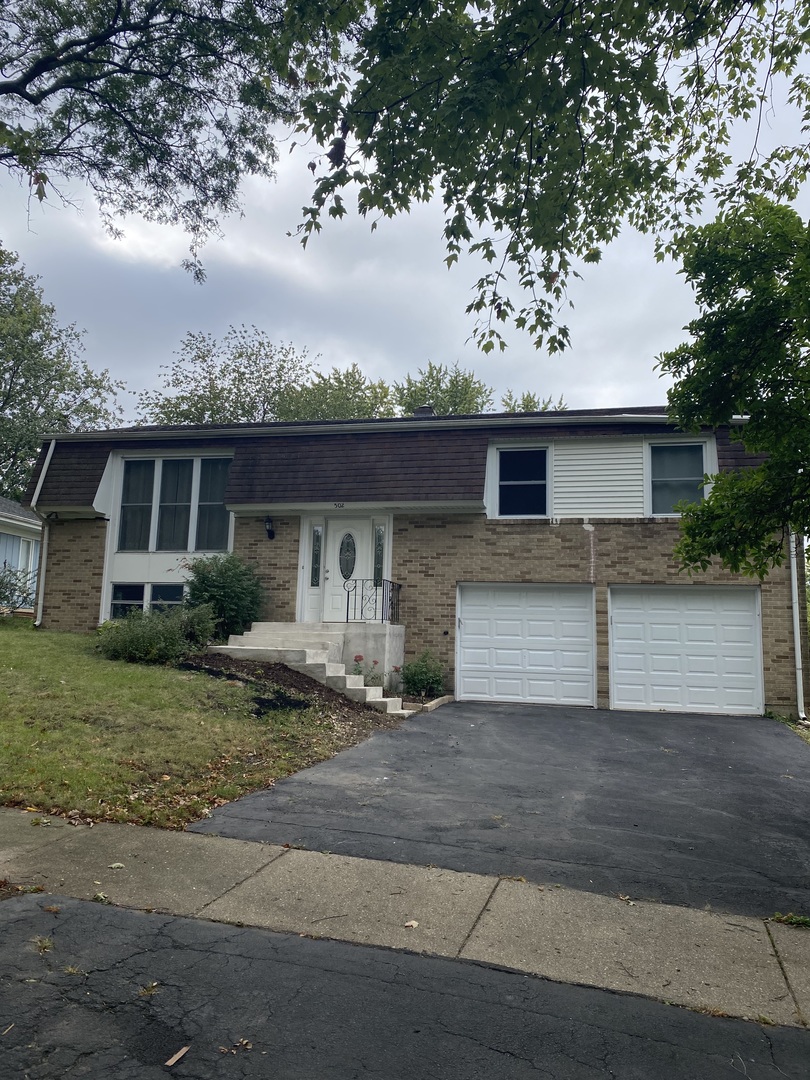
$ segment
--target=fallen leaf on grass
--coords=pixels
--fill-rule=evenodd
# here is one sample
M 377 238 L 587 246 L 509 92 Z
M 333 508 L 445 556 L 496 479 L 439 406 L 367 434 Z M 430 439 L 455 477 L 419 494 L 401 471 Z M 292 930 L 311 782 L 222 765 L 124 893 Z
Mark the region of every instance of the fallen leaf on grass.
M 165 1067 L 169 1067 L 175 1064 L 187 1053 L 190 1048 L 190 1045 L 186 1045 L 171 1057 L 164 1063 Z

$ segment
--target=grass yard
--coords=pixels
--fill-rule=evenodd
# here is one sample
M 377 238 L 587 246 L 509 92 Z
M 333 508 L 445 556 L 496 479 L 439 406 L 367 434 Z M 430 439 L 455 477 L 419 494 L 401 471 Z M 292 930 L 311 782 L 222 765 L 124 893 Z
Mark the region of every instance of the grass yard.
M 178 829 L 211 809 L 328 757 L 368 736 L 387 719 L 291 672 L 287 689 L 272 680 L 272 666 L 250 665 L 250 682 L 242 676 L 216 678 L 199 672 L 108 661 L 96 649 L 96 636 L 35 630 L 27 620 L 0 618 L 0 803 L 99 821 L 130 822 Z M 286 669 L 275 669 L 282 683 Z

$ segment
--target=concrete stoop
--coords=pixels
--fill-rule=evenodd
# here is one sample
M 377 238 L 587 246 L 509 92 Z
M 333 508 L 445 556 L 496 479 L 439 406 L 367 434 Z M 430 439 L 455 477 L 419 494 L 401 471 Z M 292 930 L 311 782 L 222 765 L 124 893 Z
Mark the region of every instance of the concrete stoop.
M 328 624 L 298 624 L 263 623 L 253 625 L 251 630 L 241 635 L 231 635 L 226 646 L 210 646 L 209 651 L 240 659 L 283 664 L 342 694 L 349 699 L 390 715 L 402 717 L 413 715 L 412 711 L 403 709 L 401 697 L 386 697 L 380 685 L 366 685 L 363 674 L 348 673 L 343 662 L 343 641 L 334 633 L 330 635 Z

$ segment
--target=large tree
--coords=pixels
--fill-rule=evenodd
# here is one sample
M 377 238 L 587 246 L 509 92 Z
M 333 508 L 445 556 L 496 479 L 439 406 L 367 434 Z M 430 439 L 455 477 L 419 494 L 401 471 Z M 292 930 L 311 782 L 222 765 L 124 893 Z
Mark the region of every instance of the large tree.
M 810 534 L 810 229 L 792 209 L 758 198 L 743 207 L 720 215 L 714 223 L 688 232 L 682 242 L 684 274 L 694 288 L 701 315 L 687 326 L 692 340 L 660 358 L 660 368 L 677 379 L 668 399 L 672 415 L 685 430 L 696 430 L 702 425 L 729 425 L 750 453 L 767 455 L 759 465 L 713 477 L 706 499 L 683 509 L 681 540 L 676 551 L 684 567 L 702 571 L 716 558 L 731 570 L 762 576 L 785 558 L 787 533 Z
M 0 15 L 0 164 L 27 177 L 39 199 L 60 190 L 62 180 L 82 179 L 91 187 L 110 228 L 119 216 L 135 212 L 155 221 L 179 223 L 191 234 L 193 252 L 221 217 L 237 207 L 239 181 L 245 174 L 269 175 L 275 156 L 272 124 L 289 116 L 294 89 L 273 79 L 273 49 L 281 22 L 277 0 L 99 0 L 89 3 L 78 0 L 7 0 Z
M 625 222 L 664 238 L 658 252 L 710 198 L 723 207 L 743 192 L 766 191 L 782 202 L 793 197 L 809 166 L 810 79 L 806 78 L 810 9 L 805 0 L 616 0 L 475 0 L 346 0 L 337 6 L 320 0 L 290 0 L 277 69 L 305 87 L 300 128 L 323 148 L 309 163 L 316 176 L 314 193 L 300 229 L 304 243 L 327 215 L 344 216 L 350 194 L 373 225 L 439 193 L 444 205 L 447 261 L 451 265 L 465 249 L 479 254 L 487 264 L 468 309 L 478 315 L 476 337 L 485 350 L 504 344 L 499 328 L 512 321 L 552 351 L 566 346 L 569 333 L 558 321 L 568 276 L 595 260 Z M 770 128 L 771 110 L 781 95 L 794 136 L 787 145 L 768 146 L 758 137 Z
M 18 263 L 17 256 L 0 248 L 0 495 L 17 500 L 21 498 L 45 434 L 114 426 L 120 420 L 121 411 L 116 402 L 116 393 L 122 387 L 111 380 L 108 371 L 94 372 L 80 356 L 81 336 L 74 325 L 60 326 L 53 306 L 45 302 L 36 278 L 28 275 Z

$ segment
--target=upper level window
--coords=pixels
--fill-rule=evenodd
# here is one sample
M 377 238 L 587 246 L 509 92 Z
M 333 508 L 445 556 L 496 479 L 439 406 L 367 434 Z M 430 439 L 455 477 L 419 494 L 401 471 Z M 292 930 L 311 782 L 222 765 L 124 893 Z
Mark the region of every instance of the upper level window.
M 498 516 L 547 516 L 547 448 L 526 447 L 511 449 L 499 449 L 498 454 Z
M 675 507 L 681 502 L 698 502 L 703 498 L 702 483 L 705 472 L 703 444 L 652 444 L 650 448 L 651 507 L 653 515 L 670 515 L 676 513 Z
M 124 467 L 118 547 L 120 551 L 227 551 L 230 517 L 224 502 L 230 458 L 167 458 L 162 460 L 126 460 Z

